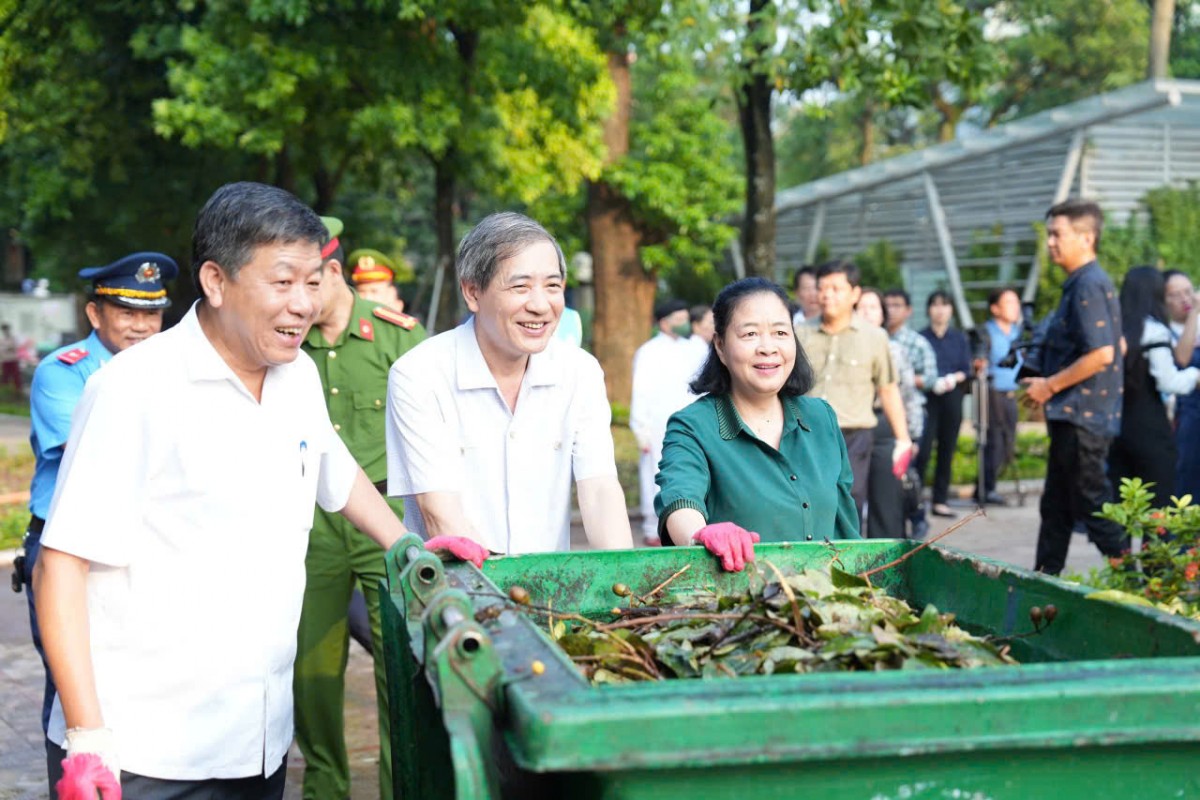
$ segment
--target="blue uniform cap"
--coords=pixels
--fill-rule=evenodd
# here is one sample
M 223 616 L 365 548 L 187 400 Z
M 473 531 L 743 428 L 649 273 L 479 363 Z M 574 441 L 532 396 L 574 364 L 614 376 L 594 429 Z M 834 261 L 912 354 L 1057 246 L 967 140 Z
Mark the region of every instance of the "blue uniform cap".
M 138 309 L 164 309 L 171 305 L 165 286 L 166 282 L 174 279 L 179 274 L 179 267 L 171 257 L 156 252 L 138 252 L 123 257 L 105 266 L 85 268 L 79 271 L 78 278 L 93 281 L 92 295 L 125 306 Z

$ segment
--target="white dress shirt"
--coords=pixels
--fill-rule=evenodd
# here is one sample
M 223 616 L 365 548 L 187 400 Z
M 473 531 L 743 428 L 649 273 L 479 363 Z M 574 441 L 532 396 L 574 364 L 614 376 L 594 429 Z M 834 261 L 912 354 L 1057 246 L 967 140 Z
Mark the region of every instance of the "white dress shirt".
M 1176 365 L 1173 352 L 1174 341 L 1171 330 L 1165 325 L 1153 318 L 1147 317 L 1144 324 L 1141 342 L 1151 375 L 1159 392 L 1173 395 L 1190 393 L 1196 388 L 1200 369 L 1193 367 L 1180 368 Z M 1149 349 L 1148 345 L 1160 345 Z
M 104 723 L 114 731 L 122 769 L 153 778 L 192 780 L 270 775 L 278 769 L 292 739 L 292 671 L 305 577 L 304 562 L 315 502 L 331 512 L 345 507 L 358 467 L 330 424 L 316 367 L 307 355 L 268 370 L 258 403 L 208 341 L 192 308 L 178 326 L 121 353 L 89 381 L 77 409 L 42 544 L 93 562 L 86 581 L 91 653 Z M 56 699 L 48 737 L 61 744 L 65 723 Z
M 458 493 L 468 521 L 490 551 L 507 554 L 569 550 L 569 510 L 572 480 L 616 475 L 610 412 L 601 368 L 595 358 L 583 350 L 553 339 L 544 352 L 530 356 L 514 412 L 510 411 L 481 352 L 472 321 L 427 340 L 401 357 L 389 371 L 387 433 L 388 495 L 405 497 L 405 524 L 424 536 L 426 529 L 413 495 L 437 491 Z

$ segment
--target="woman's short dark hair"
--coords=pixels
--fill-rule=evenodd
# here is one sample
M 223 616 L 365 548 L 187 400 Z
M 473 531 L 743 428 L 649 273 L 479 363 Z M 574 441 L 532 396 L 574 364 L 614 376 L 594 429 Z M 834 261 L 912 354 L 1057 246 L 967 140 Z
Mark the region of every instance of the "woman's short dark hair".
M 725 286 L 718 295 L 712 308 L 714 325 L 713 342 L 724 337 L 733 314 L 743 301 L 756 294 L 770 294 L 778 298 L 784 308 L 788 308 L 787 293 L 777 284 L 759 276 L 740 280 Z M 716 395 L 729 394 L 732 389 L 732 381 L 728 370 L 717 355 L 714 343 L 710 344 L 708 355 L 700 372 L 690 385 L 691 391 L 697 395 L 706 393 Z M 804 351 L 793 331 L 793 337 L 796 342 L 796 358 L 791 372 L 780 393 L 786 396 L 796 396 L 806 394 L 812 387 L 815 380 L 813 371 Z
M 954 306 L 953 302 L 949 294 L 943 290 L 936 290 L 927 297 L 926 306 L 927 311 L 935 302 L 947 305 Z

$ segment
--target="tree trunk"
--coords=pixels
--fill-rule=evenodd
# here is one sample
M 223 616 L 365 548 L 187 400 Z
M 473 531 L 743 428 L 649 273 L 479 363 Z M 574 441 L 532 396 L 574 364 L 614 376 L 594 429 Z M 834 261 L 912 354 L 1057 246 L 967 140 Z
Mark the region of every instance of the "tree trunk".
M 938 142 L 942 143 L 954 140 L 956 133 L 957 124 L 966 108 L 946 100 L 939 89 L 935 86 L 932 96 L 933 103 L 940 117 L 938 129 Z
M 314 211 L 323 215 L 328 214 L 333 204 L 336 195 L 337 187 L 334 175 L 328 170 L 322 167 L 314 171 L 313 180 L 316 196 L 316 200 L 313 206 Z
M 861 137 L 861 146 L 859 158 L 860 165 L 864 166 L 870 164 L 875 158 L 875 106 L 868 100 L 859 119 L 859 125 Z
M 746 180 L 746 197 L 741 237 L 741 243 L 747 274 L 775 279 L 776 230 L 775 207 L 775 163 L 774 144 L 770 127 L 773 85 L 761 66 L 768 57 L 766 38 L 756 35 L 762 15 L 771 0 L 752 0 L 747 35 L 754 40 L 755 57 L 743 68 L 742 83 L 735 92 L 744 147 Z
M 655 276 L 643 267 L 639 251 L 642 236 L 633 219 L 630 204 L 614 187 L 600 180 L 589 185 L 585 214 L 593 262 L 595 288 L 594 351 L 604 370 L 609 401 L 628 406 L 631 396 L 632 360 L 637 347 L 646 340 L 651 327 L 656 283 Z M 617 90 L 616 104 L 612 115 L 605 121 L 603 132 L 606 148 L 605 167 L 618 163 L 629 151 L 629 123 L 632 106 L 632 87 L 628 56 L 623 52 L 609 52 L 608 57 L 609 74 Z
M 437 245 L 436 270 L 440 270 L 443 276 L 440 297 L 431 298 L 430 307 L 437 306 L 436 330 L 429 330 L 430 334 L 451 329 L 458 323 L 460 293 L 456 276 L 455 263 L 454 221 L 455 217 L 454 200 L 456 189 L 456 179 L 452 168 L 457 153 L 452 149 L 434 163 L 435 173 L 434 219 Z
M 461 313 L 461 294 L 456 275 L 456 260 L 454 234 L 455 208 L 460 151 L 456 145 L 451 144 L 441 156 L 434 159 L 435 177 L 434 216 L 437 247 L 436 270 L 441 272 L 443 278 L 440 289 L 440 296 L 431 298 L 430 308 L 437 307 L 436 330 L 430 329 L 430 334 L 454 328 Z M 473 94 L 473 73 L 479 38 L 478 31 L 455 25 L 449 25 L 462 66 L 460 79 L 464 108 L 471 107 L 467 99 Z
M 1176 4 L 1175 0 L 1154 0 L 1151 27 L 1148 78 L 1168 78 L 1170 42 Z
M 278 187 L 296 195 L 296 176 L 288 148 L 284 146 L 275 157 L 275 175 L 274 184 Z

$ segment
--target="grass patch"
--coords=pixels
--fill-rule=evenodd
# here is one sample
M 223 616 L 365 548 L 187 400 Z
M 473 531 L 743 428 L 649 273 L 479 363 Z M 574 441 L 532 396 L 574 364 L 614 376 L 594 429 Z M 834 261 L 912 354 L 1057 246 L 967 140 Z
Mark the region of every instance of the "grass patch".
M 0 446 L 0 494 L 9 494 L 28 490 L 35 466 L 35 459 L 29 447 L 24 446 L 13 452 Z M 0 551 L 19 548 L 30 518 L 26 501 L 0 507 Z
M 1017 478 L 1024 480 L 1044 480 L 1049 446 L 1049 435 L 1036 431 L 1018 432 L 1015 458 L 998 477 L 1001 481 Z M 959 436 L 951 470 L 951 484 L 956 485 L 973 485 L 977 482 L 979 457 L 976 451 L 975 437 Z M 927 483 L 931 481 L 936 469 L 937 456 L 936 451 L 932 454 L 926 475 Z
M 23 505 L 10 505 L 0 509 L 0 550 L 12 550 L 20 547 L 30 519 L 30 514 L 27 507 Z
M 627 426 L 613 425 L 611 429 L 614 443 L 616 465 L 620 484 L 624 492 L 627 508 L 638 508 L 640 501 L 640 488 L 638 472 L 638 464 L 640 456 L 640 451 L 635 437 Z

